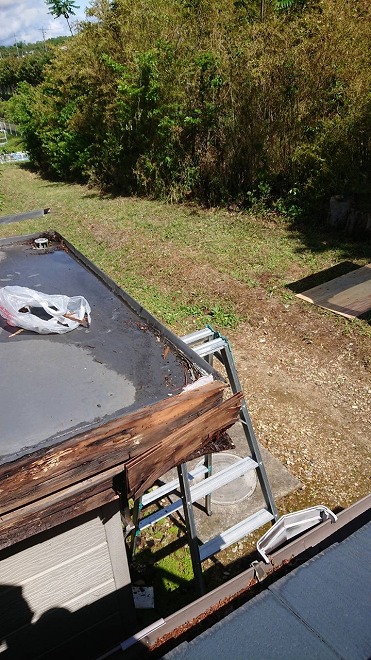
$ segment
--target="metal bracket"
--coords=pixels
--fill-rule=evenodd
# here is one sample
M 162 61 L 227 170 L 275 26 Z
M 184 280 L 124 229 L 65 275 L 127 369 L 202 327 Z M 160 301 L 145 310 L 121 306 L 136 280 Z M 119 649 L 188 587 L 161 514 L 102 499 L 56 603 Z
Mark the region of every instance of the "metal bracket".
M 268 574 L 263 564 L 262 563 L 255 560 L 250 565 L 254 570 L 254 576 L 256 580 L 260 583 L 261 582 L 266 578 Z

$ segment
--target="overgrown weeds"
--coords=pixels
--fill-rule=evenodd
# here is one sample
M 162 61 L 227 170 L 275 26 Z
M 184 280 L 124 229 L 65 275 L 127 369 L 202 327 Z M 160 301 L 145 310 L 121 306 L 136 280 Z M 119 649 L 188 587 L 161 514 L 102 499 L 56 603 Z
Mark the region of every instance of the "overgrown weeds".
M 170 200 L 174 202 L 196 200 L 210 206 L 252 207 L 256 213 L 270 208 L 292 217 L 323 218 L 331 194 L 344 194 L 367 198 L 370 182 L 370 140 L 371 110 L 368 18 L 371 12 L 367 0 L 325 0 L 301 3 L 276 3 L 282 8 L 277 14 L 268 3 L 264 22 L 259 21 L 258 3 L 237 2 L 233 0 L 201 0 L 185 3 L 178 0 L 147 0 L 109 3 L 97 0 L 90 12 L 98 18 L 97 22 L 86 26 L 51 63 L 44 81 L 36 89 L 25 83 L 11 102 L 14 118 L 21 123 L 31 157 L 40 170 L 66 180 L 92 181 L 107 189 Z M 295 4 L 296 10 L 282 11 Z

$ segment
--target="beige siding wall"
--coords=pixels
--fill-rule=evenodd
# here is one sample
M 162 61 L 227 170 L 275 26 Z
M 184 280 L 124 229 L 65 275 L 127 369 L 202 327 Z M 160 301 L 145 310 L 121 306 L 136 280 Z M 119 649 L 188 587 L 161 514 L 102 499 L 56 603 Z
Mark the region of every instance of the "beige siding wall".
M 0 583 L 5 584 L 15 584 L 22 587 L 23 596 L 34 613 L 33 621 L 37 620 L 44 612 L 53 607 L 64 607 L 72 611 L 114 590 L 114 582 L 104 528 L 99 518 L 95 518 L 77 527 L 67 531 L 45 542 L 26 549 L 0 562 Z
M 127 564 L 123 542 L 118 544 L 110 542 L 110 534 L 98 515 L 89 515 L 77 523 L 62 526 L 54 530 L 54 534 L 40 535 L 27 544 L 20 544 L 0 554 L 0 652 L 12 647 L 17 648 L 20 638 L 34 640 L 36 630 L 42 629 L 41 622 L 52 615 L 53 621 L 62 618 L 73 636 L 81 633 L 81 626 L 94 627 L 101 621 L 115 617 L 116 627 L 120 627 L 122 600 L 116 598 L 116 587 L 122 587 L 125 580 L 115 575 L 115 560 L 111 555 L 117 556 L 117 552 L 121 553 L 122 565 Z M 111 518 L 109 525 L 112 530 L 112 522 L 120 524 L 116 517 Z M 85 612 L 84 617 L 71 616 L 79 612 Z M 100 601 L 105 604 L 100 611 L 98 606 Z M 29 648 L 29 658 L 36 657 Z

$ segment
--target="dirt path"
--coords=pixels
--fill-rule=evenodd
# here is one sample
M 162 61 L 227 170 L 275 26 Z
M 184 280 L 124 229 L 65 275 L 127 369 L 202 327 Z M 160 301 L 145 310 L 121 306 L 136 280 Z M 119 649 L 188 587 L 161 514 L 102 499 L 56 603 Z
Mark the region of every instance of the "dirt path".
M 370 339 L 349 330 L 349 336 L 344 334 L 344 324 L 335 317 L 305 303 L 284 304 L 269 297 L 264 290 L 255 289 L 248 292 L 251 312 L 250 323 L 229 334 L 250 411 L 258 438 L 303 484 L 302 489 L 278 502 L 279 512 L 322 503 L 334 508 L 346 506 L 370 492 L 371 442 L 370 418 L 371 378 Z

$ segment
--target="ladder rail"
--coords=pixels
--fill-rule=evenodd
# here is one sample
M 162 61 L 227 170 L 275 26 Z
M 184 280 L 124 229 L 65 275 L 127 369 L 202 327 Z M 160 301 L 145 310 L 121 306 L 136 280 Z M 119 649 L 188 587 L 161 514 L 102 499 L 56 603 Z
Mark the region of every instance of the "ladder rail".
M 226 370 L 231 389 L 233 394 L 242 391 L 242 387 L 234 361 L 231 349 L 227 339 L 208 326 L 204 329 L 181 338 L 191 345 L 206 336 L 209 340 L 199 345 L 193 346 L 193 350 L 204 358 L 210 355 L 214 355 L 223 365 Z M 266 470 L 262 458 L 261 452 L 253 427 L 247 406 L 245 398 L 243 398 L 240 413 L 240 418 L 247 441 L 252 457 L 258 464 L 257 476 L 264 498 L 268 505 L 276 522 L 278 518 L 278 513 Z M 212 335 L 213 339 L 209 339 Z
M 182 500 L 184 504 L 183 509 L 186 523 L 186 527 L 194 575 L 197 583 L 199 592 L 201 596 L 205 594 L 205 587 L 202 572 L 200 553 L 194 517 L 189 481 L 187 475 L 186 464 L 181 464 L 178 468 L 178 474 L 180 487 L 182 495 Z
M 261 452 L 254 430 L 248 410 L 245 398 L 243 398 L 240 411 L 240 417 L 245 435 L 253 458 L 258 464 L 259 468 L 257 471 L 258 480 L 265 499 L 274 517 L 275 521 L 278 519 L 278 513 L 275 502 L 266 471 L 262 458 Z M 225 339 L 226 344 L 223 350 L 227 360 L 223 360 L 223 364 L 226 370 L 233 394 L 242 390 L 242 388 L 229 344 Z
M 215 333 L 211 326 L 206 326 L 206 327 L 183 336 L 182 341 L 194 349 L 196 344 L 196 352 L 199 352 L 202 345 L 200 342 L 205 342 L 210 350 L 211 339 L 215 337 Z M 205 466 L 207 469 L 206 478 L 212 475 L 212 454 L 210 453 L 204 456 L 205 462 Z M 212 515 L 211 497 L 211 493 L 205 495 L 205 509 L 208 516 Z M 213 363 L 213 352 L 209 350 L 204 358 L 212 367 Z
M 262 458 L 261 451 L 253 427 L 245 399 L 243 398 L 240 410 L 240 420 L 252 458 L 246 457 L 233 466 L 212 475 L 212 466 L 211 455 L 205 457 L 203 472 L 208 475 L 202 482 L 191 487 L 189 477 L 193 474 L 188 472 L 186 463 L 177 466 L 178 479 L 165 486 L 161 487 L 159 496 L 144 495 L 140 504 L 135 503 L 136 520 L 135 525 L 136 532 L 133 536 L 132 548 L 135 549 L 135 539 L 139 531 L 183 508 L 194 576 L 201 596 L 205 593 L 201 563 L 207 558 L 236 542 L 264 524 L 278 519 L 278 514 L 273 495 Z M 261 509 L 208 541 L 200 545 L 197 536 L 192 503 L 205 496 L 206 513 L 211 513 L 211 493 L 231 481 L 246 473 L 250 469 L 255 469 L 267 508 Z M 211 365 L 214 356 L 224 365 L 233 395 L 243 391 L 228 340 L 209 326 L 207 327 L 184 336 L 180 338 Z M 178 482 L 182 497 L 139 521 L 140 511 L 142 507 L 175 490 Z

